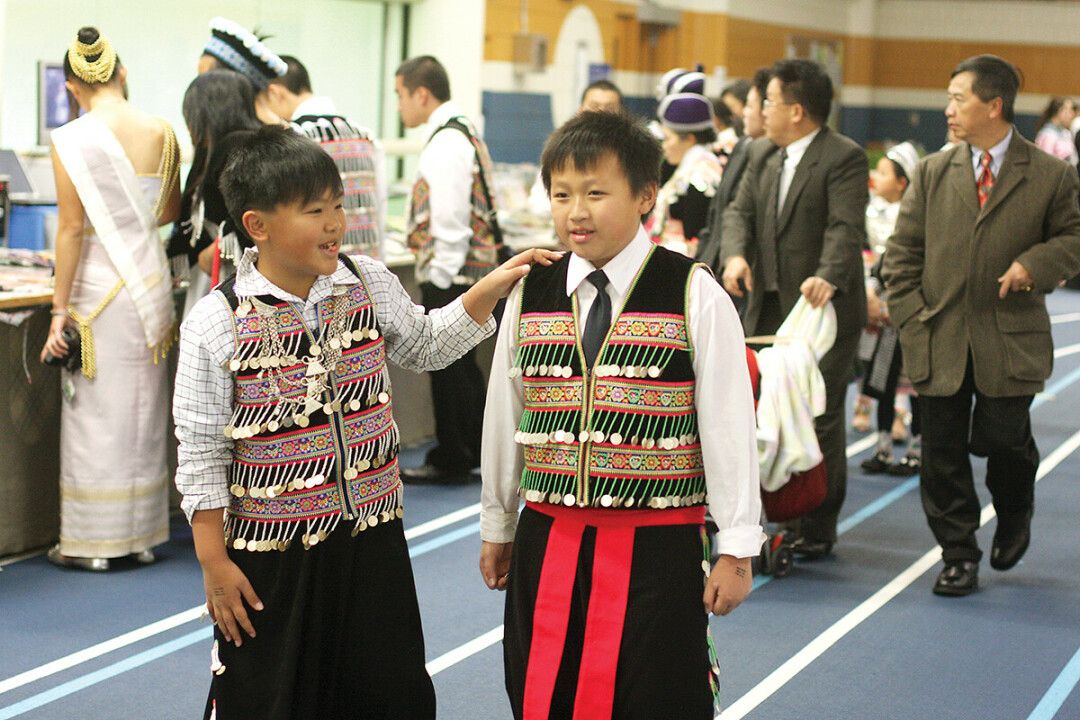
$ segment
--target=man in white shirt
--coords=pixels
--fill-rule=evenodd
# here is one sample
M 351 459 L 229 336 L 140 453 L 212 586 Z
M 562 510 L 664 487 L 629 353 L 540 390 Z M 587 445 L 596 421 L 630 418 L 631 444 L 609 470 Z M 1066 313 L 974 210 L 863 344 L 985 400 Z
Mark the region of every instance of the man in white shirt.
M 416 275 L 425 309 L 446 306 L 497 264 L 494 212 L 491 193 L 491 164 L 488 151 L 476 130 L 450 98 L 450 83 L 444 66 L 432 56 L 420 56 L 404 62 L 396 71 L 395 82 L 401 120 L 409 128 L 427 124 L 427 144 L 421 153 L 407 218 L 407 242 L 417 255 Z M 468 482 L 472 469 L 478 466 L 485 391 L 485 382 L 473 350 L 447 368 L 430 374 L 436 431 L 436 446 L 430 450 L 422 467 L 401 469 L 405 482 L 440 484 Z
M 846 489 L 844 402 L 860 333 L 868 321 L 861 252 L 865 242 L 865 209 L 868 202 L 869 166 L 864 149 L 827 126 L 834 86 L 823 66 L 810 60 L 788 59 L 774 63 L 764 102 L 764 126 L 769 142 L 751 145 L 748 165 L 733 203 L 724 210 L 721 255 L 724 287 L 738 298 L 745 295 L 738 282 L 744 283 L 748 298 L 743 320 L 747 336 L 773 334 L 801 296 L 816 308 L 831 302 L 836 312 L 837 336 L 834 345 L 819 361 L 827 392 L 826 412 L 816 419 L 816 432 L 824 455 L 828 484 L 825 502 L 797 523 L 796 553 L 809 560 L 829 555 L 836 540 L 836 524 Z
M 382 260 L 387 196 L 387 185 L 385 151 L 370 129 L 356 124 L 338 112 L 331 98 L 313 95 L 309 73 L 303 64 L 294 57 L 282 54 L 281 58 L 287 67 L 285 74 L 269 83 L 266 92 L 266 104 L 277 115 L 290 121 L 294 130 L 315 140 L 334 160 L 341 174 L 345 192 L 343 201 L 347 224 L 342 247 L 348 252 L 364 254 Z

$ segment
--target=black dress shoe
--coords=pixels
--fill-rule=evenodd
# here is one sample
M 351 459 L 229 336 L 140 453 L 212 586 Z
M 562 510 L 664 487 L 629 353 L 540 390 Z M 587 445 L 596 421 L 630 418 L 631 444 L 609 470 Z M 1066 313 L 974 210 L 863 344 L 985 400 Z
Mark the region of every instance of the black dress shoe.
M 876 474 L 888 471 L 892 464 L 893 458 L 891 453 L 878 450 L 868 459 L 861 462 L 861 468 L 866 472 L 872 474 Z
M 976 590 L 978 585 L 978 562 L 957 560 L 958 561 L 947 561 L 944 568 L 938 576 L 933 587 L 933 594 L 945 596 L 964 596 Z
M 1031 513 L 1016 519 L 1004 519 L 999 517 L 990 555 L 990 564 L 993 569 L 1001 571 L 1007 570 L 1015 566 L 1025 553 L 1030 543 L 1030 531 Z
M 403 482 L 409 484 L 440 485 L 462 485 L 471 481 L 470 471 L 450 472 L 429 464 L 425 464 L 417 467 L 407 468 L 400 468 L 400 474 Z
M 802 559 L 810 561 L 817 560 L 824 558 L 831 554 L 833 543 L 828 541 L 818 541 L 800 537 L 793 542 L 792 547 L 795 554 Z

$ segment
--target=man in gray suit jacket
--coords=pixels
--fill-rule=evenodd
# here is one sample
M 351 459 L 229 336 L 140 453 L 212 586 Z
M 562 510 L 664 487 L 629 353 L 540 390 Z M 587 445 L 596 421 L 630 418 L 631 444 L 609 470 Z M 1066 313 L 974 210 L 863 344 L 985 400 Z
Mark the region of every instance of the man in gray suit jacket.
M 856 143 L 825 126 L 833 94 L 833 86 L 822 65 L 808 60 L 790 59 L 776 62 L 766 92 L 764 120 L 767 139 L 751 143 L 747 167 L 734 202 L 724 211 L 721 250 L 724 287 L 741 298 L 740 280 L 749 294 L 743 318 L 746 335 L 772 334 L 802 295 L 816 308 L 832 302 L 837 314 L 837 340 L 818 363 L 826 385 L 826 410 L 814 425 L 824 457 L 828 485 L 825 503 L 796 524 L 796 553 L 809 560 L 829 555 L 836 540 L 836 523 L 846 491 L 847 464 L 844 413 L 846 387 L 851 379 L 858 338 L 868 319 L 861 252 L 865 242 L 865 211 L 868 200 L 868 156 Z
M 1028 547 L 1039 456 L 1031 431 L 1029 405 L 1052 370 L 1053 345 L 1044 296 L 1080 269 L 1080 215 L 1077 171 L 1024 139 L 1013 125 L 1013 104 L 1020 83 L 1018 70 L 1000 58 L 984 54 L 961 62 L 952 73 L 946 117 L 960 144 L 924 159 L 916 168 L 885 255 L 883 273 L 888 289 L 890 314 L 900 331 L 906 371 L 919 393 L 923 411 L 922 500 L 931 530 L 940 544 L 945 565 L 932 587 L 936 594 L 958 596 L 975 591 L 981 554 L 975 535 L 981 516 L 968 453 L 988 457 L 986 481 L 999 519 L 989 560 L 992 568 L 1005 571 L 1017 563 Z
M 763 106 L 768 84 L 771 78 L 771 67 L 762 67 L 755 72 L 742 109 L 743 132 L 733 149 L 724 168 L 720 183 L 710 204 L 706 227 L 702 231 L 695 258 L 711 267 L 715 275 L 720 276 L 723 270 L 720 257 L 723 211 L 734 200 L 749 158 L 749 148 L 751 141 L 764 136 Z

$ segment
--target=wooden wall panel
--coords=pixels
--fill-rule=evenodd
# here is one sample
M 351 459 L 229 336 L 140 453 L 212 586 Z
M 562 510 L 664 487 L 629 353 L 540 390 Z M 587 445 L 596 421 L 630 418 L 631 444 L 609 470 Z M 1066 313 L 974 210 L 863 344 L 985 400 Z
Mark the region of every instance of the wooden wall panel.
M 696 61 L 704 64 L 708 73 L 717 65 L 725 66 L 730 77 L 749 77 L 755 69 L 784 56 L 786 38 L 793 34 L 844 42 L 844 85 L 917 89 L 945 88 L 952 69 L 959 60 L 983 52 L 998 54 L 1019 65 L 1025 74 L 1024 93 L 1080 95 L 1080 74 L 1068 70 L 1080 66 L 1080 46 L 988 43 L 909 39 L 880 39 L 823 32 L 705 12 L 683 11 L 679 28 L 654 30 L 637 22 L 637 6 L 615 0 L 528 0 L 528 31 L 547 35 L 554 45 L 566 15 L 577 5 L 586 5 L 595 15 L 601 31 L 606 61 L 619 71 L 659 74 L 673 67 L 689 67 Z M 513 35 L 521 30 L 520 0 L 487 0 L 484 60 L 511 62 Z
M 940 88 L 944 94 L 951 73 L 957 63 L 965 58 L 982 53 L 991 53 L 1002 57 L 1019 66 L 1026 78 L 1022 92 L 1040 94 L 1080 94 L 1080 75 L 1070 69 L 1080 67 L 1080 46 L 985 43 L 907 39 L 878 39 L 874 42 L 875 58 L 873 85 L 879 87 L 926 89 Z

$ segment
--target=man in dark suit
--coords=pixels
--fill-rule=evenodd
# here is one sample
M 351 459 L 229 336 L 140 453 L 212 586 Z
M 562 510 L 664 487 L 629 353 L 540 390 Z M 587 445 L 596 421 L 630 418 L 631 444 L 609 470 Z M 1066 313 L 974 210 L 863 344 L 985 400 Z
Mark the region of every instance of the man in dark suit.
M 1080 269 L 1080 216 L 1077 170 L 1026 141 L 1013 126 L 1013 104 L 1020 83 L 1018 70 L 1000 58 L 984 54 L 961 62 L 952 73 L 946 118 L 960 144 L 924 159 L 916 168 L 885 255 L 883 273 L 888 289 L 890 315 L 900 330 L 906 371 L 919 393 L 923 411 L 922 500 L 931 530 L 940 544 L 945 565 L 932 587 L 936 594 L 958 596 L 976 590 L 981 551 L 974 536 L 980 523 L 980 504 L 975 490 L 969 453 L 988 458 L 986 480 L 998 518 L 990 559 L 991 568 L 1007 570 L 1017 563 L 1028 547 L 1039 456 L 1031 431 L 1029 405 L 1052 370 L 1053 344 L 1044 295 Z
M 858 338 L 868 319 L 861 254 L 865 241 L 865 209 L 868 202 L 868 157 L 857 144 L 825 126 L 833 94 L 832 82 L 821 65 L 809 60 L 789 59 L 774 63 L 764 102 L 764 123 L 767 140 L 751 143 L 747 166 L 734 201 L 723 214 L 721 254 L 724 288 L 741 297 L 740 280 L 748 293 L 744 324 L 747 335 L 772 335 L 802 295 L 816 308 L 831 301 L 836 311 L 837 333 L 834 345 L 818 362 L 826 387 L 826 412 L 816 419 L 815 429 L 824 457 L 828 490 L 823 505 L 796 523 L 796 553 L 809 560 L 829 555 L 835 542 L 837 520 L 846 492 L 847 463 L 844 412 L 846 388 L 851 379 Z
M 720 260 L 723 212 L 735 197 L 740 180 L 745 170 L 749 156 L 749 147 L 752 141 L 764 136 L 763 105 L 768 83 L 771 78 L 771 68 L 764 67 L 757 70 L 747 91 L 741 114 L 744 134 L 739 138 L 725 165 L 721 181 L 710 204 L 706 226 L 702 232 L 694 259 L 710 266 L 716 276 L 720 276 L 723 269 Z

